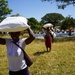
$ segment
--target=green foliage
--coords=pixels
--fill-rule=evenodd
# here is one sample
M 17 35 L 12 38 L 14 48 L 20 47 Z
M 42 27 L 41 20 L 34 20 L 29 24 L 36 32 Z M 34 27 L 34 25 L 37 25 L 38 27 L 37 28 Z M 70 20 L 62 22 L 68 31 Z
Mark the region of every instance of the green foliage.
M 14 15 L 11 15 L 11 17 L 16 16 L 22 16 L 18 13 Z
M 8 1 L 6 0 L 0 0 L 0 23 L 5 17 L 6 19 L 6 16 L 12 12 L 12 10 L 8 8 Z
M 47 23 L 51 23 L 55 26 L 62 20 L 64 19 L 64 16 L 60 15 L 62 14 L 56 13 L 49 13 L 47 14 L 41 18 L 42 20 L 42 22 Z
M 62 22 L 61 25 L 61 29 L 64 29 L 65 30 L 71 27 L 75 27 L 75 19 L 73 19 L 73 18 L 69 16 L 70 17 L 66 17 Z
M 67 6 L 69 5 L 73 5 L 74 7 L 75 3 L 75 0 L 55 0 L 56 4 L 57 2 L 58 9 L 63 9 Z M 40 0 L 43 1 L 47 1 L 53 3 L 54 3 L 54 0 Z
M 33 18 L 29 18 L 28 21 L 28 23 L 31 27 L 33 30 L 40 30 L 41 29 L 41 25 L 39 23 L 36 19 L 32 17 Z

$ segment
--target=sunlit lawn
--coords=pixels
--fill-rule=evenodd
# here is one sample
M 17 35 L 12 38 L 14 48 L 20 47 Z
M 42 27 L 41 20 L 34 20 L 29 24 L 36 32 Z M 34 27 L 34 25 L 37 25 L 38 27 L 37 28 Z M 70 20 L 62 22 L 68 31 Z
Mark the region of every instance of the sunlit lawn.
M 30 74 L 33 75 L 75 75 L 75 42 L 70 41 L 66 42 L 59 42 L 53 43 L 51 52 L 46 52 L 46 47 L 45 49 L 44 41 L 40 40 L 35 40 L 35 41 L 31 43 L 31 44 L 26 47 L 26 51 L 29 55 L 33 61 L 33 65 L 30 67 L 29 68 Z M 2 45 L 0 45 L 0 75 L 8 75 L 8 69 L 7 65 L 8 66 L 6 54 L 6 47 Z

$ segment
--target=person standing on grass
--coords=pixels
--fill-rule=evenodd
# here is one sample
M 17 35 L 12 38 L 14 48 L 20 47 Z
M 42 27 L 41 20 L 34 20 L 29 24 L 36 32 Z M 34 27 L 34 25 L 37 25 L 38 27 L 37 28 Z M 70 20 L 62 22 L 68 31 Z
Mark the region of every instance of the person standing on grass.
M 30 44 L 35 38 L 33 31 L 31 30 L 31 28 L 29 28 L 27 30 L 29 34 L 29 37 L 28 38 L 23 38 L 21 39 L 19 37 L 20 36 L 20 31 L 19 32 L 9 32 L 10 35 L 11 37 L 11 38 L 0 38 L 0 44 L 2 44 L 2 45 L 6 45 L 7 48 L 7 58 L 8 58 L 8 65 L 9 65 L 9 75 L 29 75 L 28 67 L 25 60 L 24 60 L 24 56 L 22 50 L 17 46 L 14 43 L 18 44 L 20 46 L 24 49 L 26 45 Z M 13 43 L 13 42 L 15 42 Z M 13 41 L 13 42 L 12 42 Z
M 45 44 L 47 51 L 51 51 L 52 41 L 53 35 L 51 34 L 50 27 L 46 27 L 48 28 L 44 28 L 45 32 L 45 37 L 44 35 L 45 43 Z

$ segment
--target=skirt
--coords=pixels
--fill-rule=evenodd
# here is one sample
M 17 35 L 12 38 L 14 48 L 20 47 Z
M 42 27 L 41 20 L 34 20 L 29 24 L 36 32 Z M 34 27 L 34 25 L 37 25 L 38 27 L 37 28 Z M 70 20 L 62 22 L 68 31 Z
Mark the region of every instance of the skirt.
M 29 75 L 29 73 L 28 68 L 25 68 L 25 69 L 18 71 L 13 72 L 15 71 L 9 71 L 9 75 Z
M 47 48 L 51 48 L 52 43 L 52 39 L 51 36 L 45 36 L 45 44 Z

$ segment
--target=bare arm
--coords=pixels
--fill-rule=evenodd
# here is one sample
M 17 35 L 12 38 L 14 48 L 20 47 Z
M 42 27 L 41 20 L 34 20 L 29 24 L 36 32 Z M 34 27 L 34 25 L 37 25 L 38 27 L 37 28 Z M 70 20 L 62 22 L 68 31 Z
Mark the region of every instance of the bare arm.
M 29 36 L 25 41 L 26 44 L 30 44 L 35 38 L 33 31 L 29 28 L 27 30 L 29 34 Z
M 5 45 L 6 43 L 5 39 L 1 38 L 0 39 L 0 44 Z

